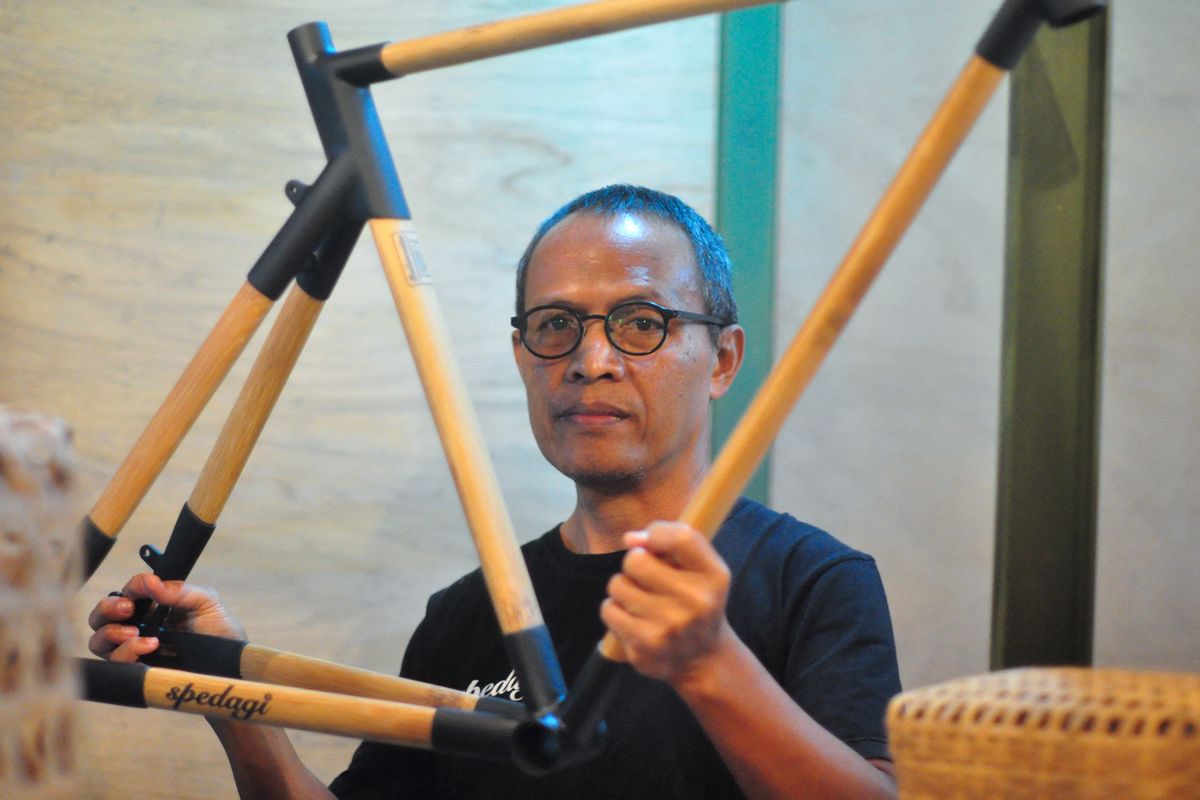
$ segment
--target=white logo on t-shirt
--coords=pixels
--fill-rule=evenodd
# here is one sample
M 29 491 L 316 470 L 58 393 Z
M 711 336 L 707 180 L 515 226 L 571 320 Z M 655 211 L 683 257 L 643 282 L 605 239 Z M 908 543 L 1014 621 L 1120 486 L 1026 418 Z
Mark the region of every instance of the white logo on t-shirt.
M 515 670 L 510 672 L 506 678 L 499 682 L 486 684 L 481 687 L 478 679 L 473 679 L 467 687 L 465 692 L 478 696 L 484 696 L 497 697 L 504 696 L 513 701 L 520 702 L 522 698 L 520 692 L 520 685 L 515 676 Z

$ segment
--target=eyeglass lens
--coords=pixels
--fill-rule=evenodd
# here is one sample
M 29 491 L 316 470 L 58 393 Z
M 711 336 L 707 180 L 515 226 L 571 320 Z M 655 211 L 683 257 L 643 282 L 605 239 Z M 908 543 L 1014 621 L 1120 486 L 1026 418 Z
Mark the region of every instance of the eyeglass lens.
M 606 318 L 606 332 L 611 343 L 620 350 L 632 355 L 642 355 L 655 351 L 666 337 L 666 321 L 661 311 L 650 305 L 639 303 L 631 303 L 615 307 Z M 568 310 L 559 308 L 547 308 L 534 311 L 527 318 L 524 336 L 525 344 L 531 351 L 544 357 L 557 357 L 570 352 L 582 338 L 583 322 L 580 316 Z

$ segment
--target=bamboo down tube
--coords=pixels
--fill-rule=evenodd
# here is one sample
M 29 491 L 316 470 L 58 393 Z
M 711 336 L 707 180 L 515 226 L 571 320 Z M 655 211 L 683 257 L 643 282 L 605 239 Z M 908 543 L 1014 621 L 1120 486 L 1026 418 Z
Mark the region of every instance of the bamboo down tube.
M 431 281 L 425 272 L 414 231 L 408 220 L 372 219 L 370 226 L 454 480 L 478 554 L 485 581 L 503 633 L 509 634 L 540 626 L 543 620 L 474 411 L 468 400 L 465 383 L 450 350 L 450 342 Z
M 89 515 L 93 523 L 106 535 L 114 538 L 118 535 L 222 381 L 272 306 L 274 302 L 246 282 L 239 290 L 143 432 L 93 507 Z
M 804 324 L 772 369 L 679 519 L 711 539 L 733 506 L 795 405 L 953 156 L 987 104 L 1006 72 L 975 55 L 962 71 L 826 287 Z M 614 661 L 625 660 L 621 646 L 612 634 L 606 634 L 599 647 L 602 656 Z
M 540 12 L 389 44 L 382 49 L 382 60 L 385 68 L 396 77 L 400 76 L 653 24 L 690 17 L 757 6 L 782 0 L 600 0 L 593 2 Z

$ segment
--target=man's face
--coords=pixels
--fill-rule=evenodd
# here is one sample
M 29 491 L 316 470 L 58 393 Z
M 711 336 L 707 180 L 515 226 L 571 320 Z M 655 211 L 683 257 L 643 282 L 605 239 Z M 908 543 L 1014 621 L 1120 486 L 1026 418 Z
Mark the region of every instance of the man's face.
M 541 359 L 528 352 L 514 333 L 514 356 L 526 387 L 531 426 L 542 453 L 555 467 L 581 485 L 620 488 L 667 477 L 676 468 L 706 463 L 709 400 L 723 393 L 738 365 L 713 344 L 707 325 L 671 321 L 668 338 L 659 350 L 644 356 L 629 356 L 615 349 L 606 338 L 601 320 L 587 321 L 583 340 L 573 353 L 554 360 Z M 700 278 L 690 242 L 680 228 L 653 217 L 596 215 L 581 211 L 566 218 L 547 233 L 534 252 L 527 268 L 524 307 L 529 308 L 552 303 L 565 305 L 580 314 L 604 314 L 623 301 L 650 300 L 668 308 L 704 312 Z

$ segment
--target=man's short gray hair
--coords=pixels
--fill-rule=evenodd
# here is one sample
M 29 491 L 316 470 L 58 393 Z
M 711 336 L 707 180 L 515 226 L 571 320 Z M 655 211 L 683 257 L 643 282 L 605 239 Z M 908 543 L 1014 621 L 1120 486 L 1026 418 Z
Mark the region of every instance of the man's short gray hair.
M 692 246 L 700 273 L 705 313 L 731 324 L 737 321 L 737 309 L 732 287 L 732 267 L 724 242 L 703 217 L 687 204 L 675 196 L 644 187 L 625 184 L 614 184 L 581 195 L 560 208 L 540 225 L 518 262 L 516 278 L 516 315 L 525 312 L 525 290 L 528 265 L 538 244 L 551 229 L 569 215 L 578 212 L 600 215 L 637 214 L 653 216 L 672 223 L 686 234 Z

